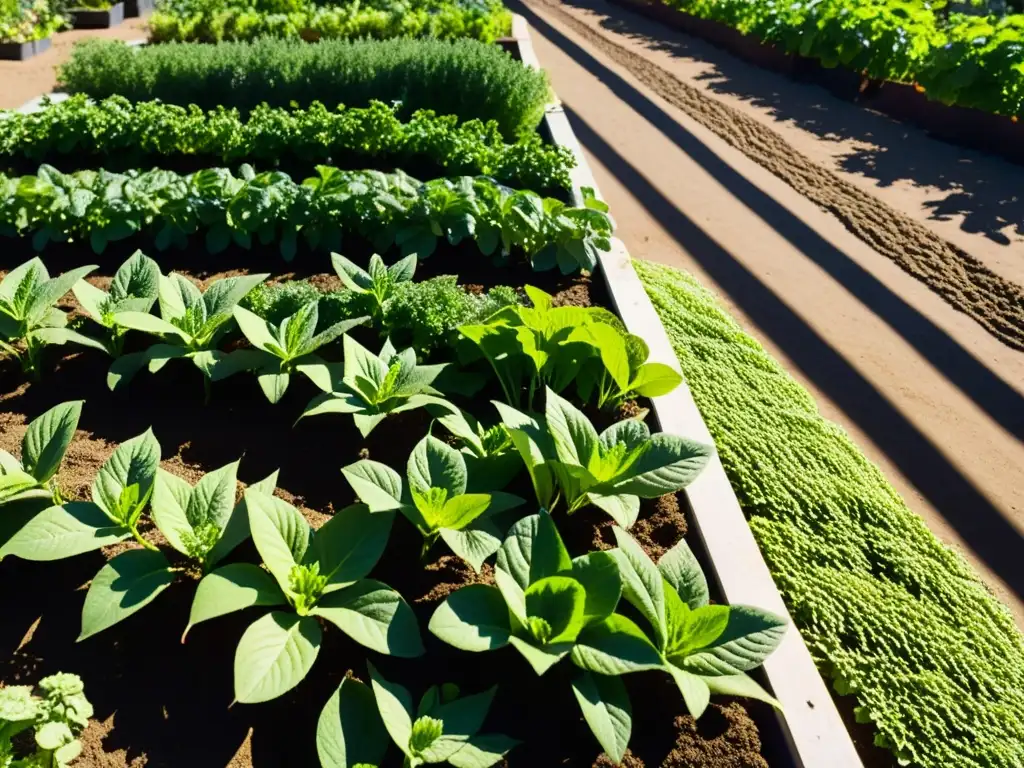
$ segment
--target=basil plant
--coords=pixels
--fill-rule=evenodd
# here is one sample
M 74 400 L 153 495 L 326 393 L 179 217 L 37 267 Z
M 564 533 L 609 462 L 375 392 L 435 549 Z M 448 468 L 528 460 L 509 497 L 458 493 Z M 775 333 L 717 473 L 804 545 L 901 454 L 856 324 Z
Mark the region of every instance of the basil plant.
M 95 265 L 81 267 L 51 278 L 41 259 L 36 257 L 9 271 L 0 282 L 0 354 L 18 359 L 24 372 L 37 379 L 39 373 L 39 364 L 43 349 L 49 345 L 62 345 L 68 342 L 107 351 L 102 343 L 67 327 L 68 323 L 66 313 L 54 306 L 77 282 L 96 269 Z
M 53 407 L 30 423 L 22 440 L 20 461 L 6 451 L 0 449 L 0 507 L 20 501 L 31 500 L 50 500 L 55 506 L 63 502 L 56 476 L 79 422 L 83 401 L 69 401 Z
M 355 768 L 380 765 L 387 752 L 389 737 L 402 751 L 404 768 L 414 768 L 428 764 L 445 764 L 460 768 L 489 768 L 499 762 L 519 741 L 498 733 L 480 733 L 497 689 L 462 697 L 457 686 L 450 684 L 429 687 L 414 709 L 412 696 L 404 687 L 386 680 L 373 666 L 368 664 L 372 688 L 353 678 L 345 678 L 323 709 L 317 727 L 317 748 L 322 768 Z
M 714 453 L 714 446 L 663 433 L 652 434 L 644 422 L 634 419 L 619 421 L 599 434 L 585 414 L 550 389 L 546 393 L 545 415 L 531 416 L 502 403 L 494 402 L 528 470 L 539 504 L 550 511 L 563 497 L 571 514 L 589 504 L 599 507 L 624 528 L 628 528 L 637 520 L 640 498 L 654 498 L 680 490 L 694 480 Z
M 461 453 L 429 434 L 415 445 L 407 465 L 407 484 L 395 470 L 379 462 L 361 460 L 342 469 L 342 473 L 362 502 L 375 512 L 398 510 L 414 525 L 424 538 L 424 555 L 441 538 L 455 554 L 477 571 L 481 569 L 484 561 L 499 549 L 503 530 L 495 521 L 495 515 L 523 504 L 524 500 L 517 496 L 497 491 L 486 493 L 467 493 L 468 475 L 465 459 Z
M 340 382 L 325 381 L 318 377 L 313 380 L 324 391 L 310 402 L 300 418 L 330 413 L 352 414 L 358 431 L 365 437 L 382 421 L 390 415 L 418 408 L 451 412 L 455 407 L 441 396 L 440 392 L 431 386 L 446 365 L 418 365 L 412 347 L 397 353 L 390 340 L 386 340 L 379 355 L 374 354 L 347 335 L 343 337 L 343 374 Z
M 116 357 L 121 354 L 127 328 L 115 321 L 115 313 L 127 311 L 149 313 L 158 297 L 161 272 L 156 262 L 138 250 L 119 267 L 111 283 L 109 293 L 81 279 L 72 286 L 72 290 L 81 305 L 93 320 L 107 330 L 106 347 L 111 356 Z
M 300 684 L 315 662 L 322 642 L 321 622 L 330 623 L 364 646 L 381 653 L 404 657 L 418 657 L 424 652 L 415 615 L 399 593 L 379 581 L 366 578 L 383 553 L 393 520 L 393 512 L 371 512 L 365 505 L 354 505 L 341 510 L 315 532 L 292 505 L 258 490 L 245 491 L 251 535 L 265 568 L 246 563 L 230 563 L 204 576 L 197 589 L 185 634 L 199 623 L 253 606 L 274 608 L 248 627 L 238 643 L 234 665 L 235 701 L 253 704 L 274 699 Z
M 429 623 L 431 633 L 461 650 L 483 652 L 512 645 L 540 676 L 547 672 L 552 666 L 568 656 L 579 669 L 572 684 L 585 719 L 604 750 L 617 761 L 621 761 L 631 734 L 631 709 L 621 674 L 662 668 L 662 661 L 656 648 L 632 620 L 615 612 L 623 587 L 616 559 L 609 552 L 594 552 L 571 559 L 550 516 L 543 511 L 516 522 L 499 550 L 495 572 L 495 586 L 480 584 L 466 586 L 453 593 L 436 610 Z
M 662 556 L 656 565 L 628 533 L 615 526 L 614 533 L 619 547 L 612 552 L 619 564 L 623 582 L 623 595 L 646 620 L 646 633 L 662 659 L 661 669 L 673 677 L 692 716 L 697 719 L 704 713 L 712 693 L 753 698 L 780 707 L 779 703 L 747 673 L 760 665 L 780 644 L 787 627 L 786 619 L 768 611 L 744 605 L 710 605 L 706 577 L 688 545 L 682 540 Z
M 398 283 L 412 282 L 418 259 L 414 253 L 387 267 L 379 255 L 372 254 L 366 271 L 340 254 L 331 253 L 332 264 L 343 285 L 349 290 L 367 297 L 373 302 L 373 318 L 380 319 L 384 304 L 393 294 Z

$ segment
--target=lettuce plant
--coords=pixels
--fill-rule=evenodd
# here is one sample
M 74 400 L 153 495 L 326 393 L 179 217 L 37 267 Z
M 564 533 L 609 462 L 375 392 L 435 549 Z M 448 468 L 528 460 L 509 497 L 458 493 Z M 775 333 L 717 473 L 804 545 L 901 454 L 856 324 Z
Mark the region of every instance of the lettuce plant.
M 317 746 L 322 768 L 357 768 L 364 765 L 379 765 L 385 756 L 389 736 L 404 754 L 403 767 L 411 768 L 427 764 L 446 764 L 459 768 L 489 768 L 497 763 L 519 742 L 500 733 L 479 733 L 497 690 L 492 688 L 482 693 L 461 697 L 458 686 L 447 684 L 429 688 L 414 709 L 411 693 L 402 686 L 386 680 L 372 665 L 368 664 L 372 688 L 353 678 L 345 679 L 322 710 L 317 729 Z
M 522 461 L 517 452 L 508 429 L 501 422 L 486 429 L 470 414 L 460 409 L 454 409 L 436 419 L 462 444 L 460 450 L 466 463 L 469 476 L 468 490 L 472 492 L 483 490 L 483 486 L 477 483 L 485 480 L 490 488 L 504 488 L 522 468 Z
M 398 510 L 414 525 L 424 538 L 424 555 L 440 538 L 461 558 L 478 572 L 485 560 L 500 548 L 502 532 L 493 517 L 499 513 L 520 506 L 525 500 L 503 492 L 467 493 L 468 475 L 465 459 L 461 453 L 428 434 L 415 446 L 408 461 L 406 485 L 398 473 L 384 464 L 370 460 L 361 460 L 342 469 L 343 475 L 364 504 L 374 512 Z
M 158 296 L 161 274 L 158 264 L 138 250 L 121 265 L 115 274 L 108 293 L 81 279 L 71 287 L 81 305 L 90 316 L 108 331 L 107 350 L 114 358 L 121 354 L 126 327 L 115 322 L 115 313 L 127 311 L 149 313 Z
M 614 533 L 619 547 L 612 553 L 618 561 L 623 583 L 623 595 L 647 621 L 647 633 L 662 659 L 662 669 L 673 677 L 692 716 L 698 719 L 706 709 L 711 694 L 749 697 L 780 706 L 776 700 L 746 673 L 762 664 L 780 643 L 787 627 L 785 619 L 768 611 L 744 605 L 710 605 L 706 577 L 684 540 L 663 555 L 656 565 L 628 533 L 615 526 Z
M 432 634 L 462 650 L 480 652 L 513 645 L 539 676 L 568 655 L 580 670 L 572 684 L 587 723 L 606 752 L 618 761 L 625 752 L 631 729 L 630 703 L 621 679 L 621 674 L 661 668 L 662 662 L 657 650 L 633 621 L 615 612 L 623 587 L 616 559 L 609 552 L 593 552 L 571 560 L 549 514 L 542 512 L 515 523 L 499 551 L 495 572 L 496 586 L 474 583 L 455 592 L 435 611 L 428 626 Z
M 0 765 L 4 768 L 62 768 L 80 756 L 83 747 L 77 737 L 86 727 L 94 709 L 84 694 L 84 685 L 76 674 L 58 673 L 39 680 L 36 693 L 31 686 L 9 686 L 0 688 Z M 34 743 L 29 754 L 25 754 L 26 741 L 14 742 L 14 738 L 30 728 L 34 731 Z
M 340 383 L 319 376 L 312 380 L 324 391 L 310 402 L 300 418 L 330 413 L 348 413 L 353 415 L 356 426 L 365 438 L 386 416 L 422 407 L 432 408 L 448 412 L 455 408 L 431 386 L 446 365 L 418 365 L 412 347 L 398 353 L 388 339 L 385 343 L 379 355 L 374 355 L 346 334 L 343 338 L 343 373 Z
M 636 396 L 655 397 L 667 394 L 676 388 L 682 381 L 682 374 L 666 364 L 647 361 L 650 353 L 647 345 L 641 337 L 621 331 L 606 323 L 592 323 L 574 332 L 569 338 L 586 338 L 599 355 L 584 363 L 577 380 L 578 391 L 582 399 L 588 402 L 595 398 L 598 408 L 615 407 Z
M 56 476 L 79 422 L 83 401 L 70 401 L 57 405 L 30 422 L 22 441 L 21 461 L 0 448 L 0 507 L 14 502 L 31 499 L 47 499 L 57 506 L 63 502 Z
M 95 265 L 79 267 L 52 279 L 41 260 L 36 257 L 9 271 L 0 282 L 0 353 L 18 359 L 24 372 L 37 379 L 39 373 L 39 364 L 42 351 L 47 345 L 62 345 L 69 342 L 106 351 L 104 344 L 67 327 L 67 315 L 54 306 L 80 279 L 96 269 Z
M 381 257 L 375 253 L 371 257 L 366 271 L 340 254 L 332 253 L 331 257 L 334 268 L 345 287 L 355 293 L 367 296 L 372 302 L 374 319 L 378 319 L 382 316 L 384 303 L 391 297 L 399 283 L 412 282 L 417 262 L 416 254 L 409 255 L 389 267 L 385 265 Z
M 321 621 L 330 622 L 362 645 L 381 653 L 404 657 L 418 657 L 424 652 L 415 616 L 400 594 L 383 583 L 365 578 L 384 552 L 393 519 L 393 512 L 371 512 L 364 504 L 343 509 L 315 533 L 294 506 L 258 490 L 247 490 L 245 495 L 251 535 L 266 569 L 247 563 L 230 563 L 203 577 L 194 598 L 186 634 L 195 624 L 253 606 L 277 608 L 251 624 L 240 640 L 235 654 L 234 673 L 235 700 L 248 704 L 272 700 L 300 684 L 315 662 L 322 641 Z
M 275 326 L 240 306 L 235 306 L 233 312 L 237 325 L 255 349 L 234 350 L 217 363 L 212 372 L 212 380 L 219 380 L 241 370 L 255 370 L 260 386 L 270 403 L 277 403 L 287 390 L 292 372 L 303 372 L 315 381 L 330 380 L 330 373 L 326 362 L 314 352 L 332 342 L 352 328 L 367 321 L 368 316 L 339 321 L 317 334 L 316 329 L 319 319 L 318 301 L 313 300 Z
M 589 504 L 599 507 L 624 528 L 630 527 L 637 519 L 640 498 L 653 498 L 680 490 L 694 480 L 714 452 L 713 446 L 664 433 L 652 434 L 642 421 L 629 419 L 618 422 L 599 434 L 584 414 L 550 389 L 546 392 L 545 416 L 529 416 L 501 403 L 494 402 L 530 474 L 539 503 L 551 510 L 563 496 L 570 514 Z
M 145 365 L 153 374 L 173 359 L 190 359 L 202 373 L 208 391 L 214 367 L 225 355 L 215 347 L 230 327 L 234 307 L 254 287 L 269 275 L 262 274 L 225 278 L 217 281 L 202 292 L 184 276 L 173 273 L 159 278 L 159 296 L 160 317 L 138 311 L 118 311 L 113 314 L 113 322 L 123 327 L 151 334 L 161 340 L 144 351 L 123 355 L 114 361 L 108 373 L 108 385 L 112 390 L 124 385 Z

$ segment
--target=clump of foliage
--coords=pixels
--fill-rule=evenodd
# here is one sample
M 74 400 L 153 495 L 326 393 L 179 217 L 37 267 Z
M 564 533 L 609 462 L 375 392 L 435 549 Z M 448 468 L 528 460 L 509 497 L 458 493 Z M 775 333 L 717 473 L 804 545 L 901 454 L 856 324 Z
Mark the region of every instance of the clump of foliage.
M 96 287 L 84 280 L 80 280 L 71 287 L 81 306 L 91 318 L 107 330 L 108 336 L 106 345 L 110 354 L 115 357 L 119 356 L 123 348 L 124 334 L 128 329 L 115 321 L 116 313 L 126 311 L 149 313 L 158 298 L 161 274 L 158 264 L 140 251 L 136 252 L 119 267 L 111 283 L 109 292 Z
M 429 688 L 414 709 L 411 694 L 404 687 L 386 680 L 372 665 L 368 664 L 372 688 L 351 677 L 343 680 L 322 711 L 317 728 L 317 747 L 322 768 L 353 768 L 363 765 L 380 765 L 387 751 L 389 737 L 403 751 L 405 767 L 412 768 L 426 764 L 446 764 L 459 768 L 491 768 L 520 742 L 498 733 L 479 733 L 498 689 L 492 688 L 482 693 L 461 697 L 459 687 L 451 683 Z
M 41 259 L 35 257 L 8 272 L 0 282 L 0 354 L 18 359 L 23 371 L 34 378 L 38 378 L 40 359 L 43 349 L 49 345 L 62 345 L 69 342 L 106 351 L 103 344 L 69 328 L 66 313 L 54 306 L 79 280 L 97 268 L 95 265 L 80 267 L 51 278 Z
M 475 491 L 485 490 L 483 483 L 485 479 L 490 487 L 503 488 L 522 470 L 523 464 L 518 454 L 510 432 L 501 421 L 489 427 L 483 425 L 469 413 L 457 408 L 438 417 L 437 421 L 454 437 L 466 464 L 469 476 L 468 490 Z
M 398 473 L 382 463 L 365 459 L 343 468 L 342 473 L 362 502 L 375 512 L 398 510 L 414 525 L 424 538 L 423 553 L 427 552 L 440 538 L 476 571 L 480 570 L 484 561 L 500 548 L 503 531 L 495 521 L 495 515 L 523 504 L 523 499 L 497 490 L 467 493 L 469 479 L 465 458 L 459 451 L 428 435 L 417 443 L 408 461 L 406 484 Z M 476 488 L 500 488 L 500 478 L 474 478 Z
M 340 254 L 332 253 L 331 260 L 336 273 L 347 290 L 364 297 L 372 307 L 372 317 L 379 322 L 383 313 L 384 305 L 396 292 L 402 284 L 412 284 L 417 262 L 416 254 L 408 255 L 390 266 L 385 265 L 382 258 L 376 253 L 371 256 L 367 271 Z
M 0 687 L 0 766 L 7 768 L 62 768 L 76 759 L 82 751 L 82 744 L 76 737 L 85 729 L 94 710 L 84 693 L 84 684 L 78 676 L 70 673 L 57 673 L 40 680 L 34 690 L 32 686 L 14 686 Z M 33 732 L 33 745 L 28 753 L 16 746 L 13 739 L 30 728 Z
M 506 140 L 533 132 L 541 120 L 550 93 L 545 73 L 524 66 L 494 45 L 468 40 L 451 42 L 434 40 L 342 41 L 326 40 L 311 46 L 303 41 L 263 39 L 249 43 L 157 45 L 136 49 L 119 42 L 87 41 L 75 47 L 70 60 L 60 68 L 59 78 L 64 89 L 100 100 L 118 94 L 134 102 L 160 100 L 167 103 L 211 109 L 223 106 L 249 112 L 265 102 L 273 107 L 308 107 L 329 93 L 336 103 L 365 108 L 372 101 L 401 104 L 398 114 L 403 120 L 422 108 L 468 120 L 496 120 Z
M 247 490 L 245 496 L 251 534 L 266 569 L 246 563 L 229 564 L 205 576 L 197 589 L 186 632 L 201 622 L 253 606 L 286 608 L 271 611 L 253 623 L 240 638 L 235 657 L 235 697 L 238 702 L 257 703 L 274 699 L 299 684 L 314 664 L 322 641 L 321 621 L 330 623 L 361 644 L 380 653 L 403 657 L 418 657 L 424 652 L 414 613 L 398 592 L 378 581 L 366 578 L 385 550 L 394 512 L 372 512 L 361 504 L 341 509 L 315 533 L 295 507 L 258 490 Z
M 64 501 L 57 482 L 57 473 L 79 423 L 83 401 L 69 401 L 58 405 L 45 412 L 30 423 L 22 440 L 22 457 L 20 461 L 6 451 L 0 449 L 0 507 L 17 502 L 35 499 L 49 500 L 57 506 Z
M 962 557 L 942 544 L 842 430 L 820 416 L 813 397 L 718 305 L 718 301 L 691 276 L 671 268 L 639 261 L 634 264 L 670 336 L 691 391 L 713 436 L 722 462 L 799 631 L 839 694 L 856 696 L 857 719 L 874 727 L 876 744 L 890 748 L 900 760 L 927 768 L 955 765 L 1015 768 L 1024 763 L 1024 721 L 1013 713 L 1024 711 L 1024 639 L 1009 613 Z
M 70 26 L 70 19 L 62 11 L 64 4 L 55 0 L 4 0 L 0 5 L 0 43 L 24 43 L 44 39 Z

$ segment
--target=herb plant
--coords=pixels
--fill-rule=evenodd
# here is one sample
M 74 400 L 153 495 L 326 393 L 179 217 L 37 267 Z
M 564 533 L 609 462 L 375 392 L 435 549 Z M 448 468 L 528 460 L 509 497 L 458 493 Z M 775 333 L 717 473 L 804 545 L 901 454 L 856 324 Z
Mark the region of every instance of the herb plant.
M 486 493 L 467 493 L 468 475 L 463 454 L 429 435 L 417 443 L 408 461 L 406 484 L 397 472 L 382 463 L 365 459 L 343 468 L 342 473 L 362 501 L 374 512 L 398 510 L 411 522 L 424 537 L 424 555 L 441 537 L 452 551 L 478 571 L 486 559 L 499 549 L 503 531 L 496 524 L 494 516 L 524 503 L 523 498 L 497 491 Z M 477 481 L 477 487 L 487 487 L 487 477 Z
M 339 383 L 316 376 L 313 380 L 324 392 L 311 401 L 300 418 L 330 413 L 352 414 L 357 428 L 365 438 L 387 416 L 418 408 L 447 411 L 455 408 L 431 386 L 446 365 L 418 365 L 412 347 L 397 353 L 388 339 L 383 346 L 380 355 L 374 355 L 346 334 L 343 338 L 343 375 Z
M 417 259 L 415 254 L 407 256 L 389 267 L 385 265 L 380 256 L 376 254 L 371 255 L 368 270 L 364 270 L 340 254 L 332 253 L 331 258 L 334 269 L 344 285 L 349 290 L 368 297 L 372 301 L 374 319 L 380 320 L 385 302 L 393 295 L 398 285 L 413 281 Z
M 629 419 L 615 423 L 599 435 L 587 417 L 570 403 L 548 389 L 544 416 L 533 416 L 522 413 L 502 403 L 494 402 L 530 474 L 538 501 L 546 509 L 553 509 L 560 498 L 564 498 L 569 515 L 591 503 L 605 511 L 622 527 L 629 528 L 637 520 L 640 498 L 654 498 L 683 489 L 698 475 L 714 452 L 715 447 L 664 433 L 653 434 L 641 420 Z
M 84 685 L 76 674 L 58 673 L 39 680 L 36 691 L 30 686 L 9 686 L 0 688 L 0 765 L 4 768 L 62 768 L 80 756 L 82 746 L 77 737 L 86 727 L 94 709 L 84 694 Z M 14 740 L 16 736 L 29 729 L 33 731 L 34 743 L 28 755 Z
M 486 429 L 470 414 L 460 409 L 455 409 L 438 417 L 438 421 L 462 444 L 460 449 L 468 471 L 468 490 L 472 492 L 484 490 L 483 481 L 492 488 L 503 488 L 519 473 L 523 465 L 507 428 L 501 422 Z
M 598 354 L 585 362 L 577 379 L 578 391 L 582 399 L 589 402 L 595 400 L 599 408 L 616 407 L 636 396 L 655 397 L 667 394 L 676 388 L 682 381 L 682 377 L 674 368 L 662 363 L 648 362 L 649 348 L 642 338 L 634 334 L 624 333 L 611 325 L 603 323 L 592 323 L 573 333 L 577 338 L 585 337 Z
M 173 273 L 159 280 L 159 295 L 160 317 L 137 311 L 120 311 L 113 314 L 113 321 L 126 328 L 152 334 L 161 340 L 146 350 L 121 356 L 112 363 L 108 375 L 108 386 L 113 390 L 128 383 L 142 367 L 147 366 L 152 374 L 174 359 L 188 359 L 203 373 L 207 394 L 214 367 L 225 355 L 215 347 L 229 329 L 233 310 L 242 297 L 269 275 L 263 274 L 224 278 L 215 282 L 203 293 L 186 277 Z
M 327 362 L 314 353 L 354 327 L 368 321 L 368 317 L 356 318 L 339 322 L 317 333 L 316 329 L 319 321 L 318 301 L 313 300 L 276 326 L 267 322 L 255 314 L 239 306 L 234 306 L 233 313 L 238 326 L 254 348 L 235 350 L 217 362 L 212 372 L 212 380 L 218 380 L 241 370 L 255 370 L 261 388 L 270 403 L 277 403 L 287 390 L 292 372 L 303 372 L 315 380 L 329 380 L 330 375 Z
M 366 578 L 384 551 L 393 519 L 393 512 L 372 512 L 364 505 L 350 506 L 338 512 L 315 533 L 294 506 L 258 490 L 247 490 L 245 495 L 251 535 L 266 568 L 239 562 L 223 566 L 202 578 L 195 596 L 186 632 L 201 622 L 253 606 L 285 607 L 268 613 L 248 627 L 237 647 L 234 666 L 235 700 L 248 704 L 272 700 L 299 684 L 315 662 L 322 641 L 321 620 L 333 624 L 362 645 L 378 652 L 403 657 L 418 657 L 424 652 L 415 615 L 399 594 L 383 583 Z
M 615 612 L 623 585 L 616 560 L 609 552 L 593 552 L 571 560 L 550 516 L 543 512 L 516 522 L 499 551 L 495 573 L 496 586 L 474 583 L 455 592 L 434 612 L 429 624 L 430 632 L 461 650 L 480 652 L 512 645 L 540 676 L 568 655 L 580 670 L 572 685 L 585 718 L 604 750 L 618 762 L 626 750 L 631 729 L 630 705 L 620 674 L 661 668 L 660 654 L 633 621 Z
M 479 733 L 497 690 L 493 688 L 483 693 L 461 697 L 459 688 L 453 684 L 430 687 L 414 709 L 411 693 L 400 685 L 387 681 L 373 666 L 368 664 L 372 688 L 353 678 L 345 678 L 321 712 L 317 732 L 317 748 L 323 768 L 355 768 L 360 765 L 379 765 L 387 750 L 389 736 L 403 753 L 403 767 L 412 768 L 427 764 L 446 764 L 459 768 L 487 768 L 499 762 L 519 741 L 497 733 Z
M 21 461 L 0 448 L 0 507 L 19 501 L 33 499 L 50 499 L 55 506 L 64 503 L 56 476 L 79 422 L 83 401 L 69 401 L 58 405 L 45 412 L 30 423 L 22 440 Z
M 94 320 L 108 330 L 107 351 L 115 358 L 121 354 L 126 328 L 115 321 L 115 313 L 127 311 L 149 313 L 159 294 L 161 273 L 157 262 L 137 251 L 121 265 L 115 274 L 108 293 L 81 279 L 72 286 L 72 290 L 81 305 Z
M 54 306 L 81 278 L 96 269 L 95 265 L 76 268 L 52 279 L 42 261 L 36 257 L 9 271 L 0 282 L 0 353 L 19 359 L 23 371 L 35 378 L 39 376 L 39 364 L 42 351 L 46 345 L 62 345 L 69 342 L 106 351 L 103 344 L 67 327 L 67 315 Z

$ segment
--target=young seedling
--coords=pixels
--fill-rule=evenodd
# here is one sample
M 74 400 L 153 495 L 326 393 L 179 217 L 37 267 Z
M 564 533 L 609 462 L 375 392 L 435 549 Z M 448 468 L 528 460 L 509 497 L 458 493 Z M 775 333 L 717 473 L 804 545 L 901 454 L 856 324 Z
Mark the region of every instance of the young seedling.
M 632 526 L 639 514 L 639 498 L 653 498 L 680 490 L 694 480 L 714 453 L 714 446 L 663 433 L 652 434 L 642 420 L 628 419 L 615 423 L 599 435 L 587 417 L 567 401 L 549 389 L 546 393 L 545 415 L 535 417 L 524 414 L 502 403 L 495 403 L 531 476 L 539 503 L 546 508 L 552 509 L 563 496 L 570 514 L 589 504 L 599 507 L 624 528 Z
M 692 716 L 697 719 L 705 712 L 711 693 L 754 698 L 778 707 L 779 703 L 746 673 L 762 664 L 779 645 L 786 630 L 787 622 L 783 618 L 765 610 L 743 605 L 710 605 L 707 582 L 698 562 L 685 542 L 681 541 L 662 556 L 656 565 L 633 538 L 621 528 L 614 527 L 618 548 L 612 552 L 618 562 L 623 581 L 623 595 L 648 622 L 648 635 L 662 658 L 662 669 L 673 677 Z
M 466 463 L 469 476 L 467 489 L 471 492 L 484 491 L 484 486 L 480 484 L 485 480 L 490 488 L 504 488 L 519 473 L 523 465 L 507 428 L 501 422 L 486 429 L 470 414 L 460 409 L 455 409 L 438 417 L 437 421 L 462 443 L 461 452 Z
M 247 293 L 269 275 L 263 274 L 225 278 L 215 282 L 203 293 L 188 279 L 176 273 L 159 278 L 159 295 L 160 317 L 137 311 L 118 311 L 113 314 L 113 322 L 123 327 L 148 333 L 161 339 L 144 351 L 123 355 L 114 361 L 109 370 L 107 382 L 111 390 L 121 387 L 131 380 L 137 372 L 147 365 L 151 373 L 157 372 L 171 359 L 190 359 L 203 374 L 207 395 L 215 366 L 224 357 L 224 353 L 216 349 L 218 343 L 231 326 L 232 310 Z
M 31 686 L 9 686 L 0 688 L 0 766 L 7 768 L 62 768 L 77 758 L 83 749 L 77 738 L 93 714 L 93 707 L 84 695 L 84 685 L 76 674 L 58 673 L 38 681 L 38 695 Z M 34 745 L 29 747 L 27 741 L 14 742 L 14 737 L 31 728 L 34 732 Z M 33 750 L 26 755 L 26 748 Z
M 379 355 L 374 355 L 347 335 L 343 337 L 343 374 L 340 382 L 312 379 L 324 392 L 311 401 L 300 418 L 330 413 L 352 414 L 357 428 L 365 438 L 388 415 L 423 407 L 443 413 L 453 411 L 454 407 L 431 386 L 446 364 L 432 365 L 418 365 L 412 347 L 397 353 L 389 339 L 385 343 Z
M 398 283 L 412 282 L 418 259 L 415 254 L 407 256 L 389 267 L 385 265 L 381 257 L 375 253 L 371 257 L 366 271 L 340 254 L 332 253 L 331 258 L 334 269 L 347 289 L 366 296 L 372 301 L 374 321 L 379 321 L 382 315 L 384 303 L 392 296 Z
M 126 327 L 115 322 L 115 313 L 127 311 L 149 313 L 158 296 L 161 273 L 157 262 L 137 250 L 116 272 L 108 293 L 81 279 L 72 286 L 72 290 L 81 305 L 96 322 L 108 330 L 106 345 L 107 351 L 115 358 L 121 355 Z
M 238 461 L 204 475 L 194 488 L 186 481 L 158 468 L 150 507 L 153 521 L 172 547 L 183 556 L 183 561 L 173 564 L 163 552 L 146 549 L 131 549 L 117 555 L 102 568 L 91 582 L 83 607 L 80 640 L 84 640 L 126 619 L 148 605 L 187 570 L 196 569 L 205 574 L 249 536 L 248 512 L 245 500 L 235 503 Z M 277 476 L 276 471 L 268 477 L 249 487 L 269 494 L 273 492 Z
M 513 645 L 539 676 L 568 655 L 581 671 L 573 684 L 587 693 L 580 703 L 584 716 L 602 747 L 614 758 L 620 761 L 628 743 L 631 726 L 629 700 L 619 675 L 662 667 L 660 655 L 638 626 L 629 619 L 614 612 L 623 588 L 616 559 L 608 552 L 593 552 L 571 560 L 550 516 L 543 512 L 516 522 L 499 550 L 495 574 L 496 586 L 474 584 L 456 591 L 435 611 L 428 626 L 432 634 L 462 650 L 480 652 Z
M 279 326 L 270 324 L 254 313 L 239 306 L 234 306 L 233 313 L 238 326 L 255 349 L 234 350 L 217 363 L 213 370 L 212 379 L 216 381 L 243 370 L 255 370 L 261 388 L 270 403 L 278 403 L 287 390 L 292 372 L 302 372 L 315 381 L 329 381 L 331 373 L 327 363 L 314 352 L 332 342 L 352 328 L 368 321 L 368 316 L 341 321 L 318 333 L 316 329 L 319 318 L 318 301 L 314 300 L 304 305 L 294 314 L 284 319 Z
M 574 331 L 569 340 L 586 340 L 598 353 L 598 357 L 589 359 L 584 365 L 577 380 L 578 391 L 582 399 L 589 402 L 595 395 L 598 408 L 615 408 L 635 396 L 656 397 L 667 394 L 676 388 L 682 381 L 682 376 L 676 370 L 665 364 L 647 361 L 650 353 L 647 344 L 638 336 L 622 332 L 609 324 L 593 323 Z
M 79 267 L 52 279 L 41 260 L 37 256 L 10 271 L 0 282 L 0 353 L 18 359 L 24 372 L 33 378 L 38 378 L 41 352 L 48 345 L 62 345 L 69 342 L 106 351 L 103 343 L 68 328 L 66 314 L 54 306 L 80 279 L 97 268 L 95 265 Z
M 424 652 L 415 616 L 400 594 L 383 583 L 366 578 L 383 553 L 394 516 L 392 512 L 373 513 L 364 505 L 350 506 L 338 512 L 315 533 L 294 506 L 258 490 L 245 491 L 251 535 L 266 569 L 245 562 L 226 565 L 205 576 L 197 589 L 185 634 L 201 622 L 253 606 L 286 608 L 268 613 L 248 627 L 237 647 L 234 666 L 235 700 L 246 704 L 272 700 L 300 684 L 315 662 L 322 640 L 321 621 L 330 622 L 362 645 L 381 653 L 403 657 L 418 657 Z
M 488 557 L 499 549 L 503 530 L 496 525 L 495 514 L 523 505 L 524 499 L 503 492 L 467 493 L 468 474 L 463 454 L 428 434 L 416 445 L 408 461 L 406 485 L 398 473 L 380 462 L 362 460 L 342 469 L 342 473 L 362 501 L 374 512 L 398 510 L 414 525 L 424 538 L 423 553 L 427 553 L 440 537 L 451 549 L 477 572 Z
M 83 401 L 69 401 L 55 406 L 31 422 L 22 440 L 22 457 L 21 461 L 0 448 L 0 507 L 10 503 L 31 499 L 50 499 L 55 506 L 64 502 L 58 485 L 56 476 L 79 422 Z
M 322 768 L 356 768 L 368 765 L 378 766 L 387 752 L 388 736 L 403 751 L 403 768 L 414 768 L 427 764 L 446 764 L 459 768 L 489 768 L 497 763 L 520 742 L 500 733 L 479 733 L 497 690 L 493 687 L 484 693 L 460 697 L 458 687 L 452 684 L 433 686 L 424 694 L 414 711 L 411 693 L 400 685 L 388 681 L 369 663 L 372 688 L 353 678 L 345 679 L 322 710 L 317 729 L 317 746 Z

